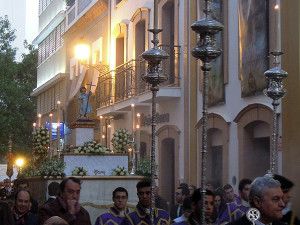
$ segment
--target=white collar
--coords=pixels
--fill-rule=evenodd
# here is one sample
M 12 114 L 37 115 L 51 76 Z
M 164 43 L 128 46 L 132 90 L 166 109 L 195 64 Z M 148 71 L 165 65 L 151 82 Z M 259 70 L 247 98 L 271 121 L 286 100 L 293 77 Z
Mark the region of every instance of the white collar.
M 291 204 L 290 201 L 282 211 L 282 214 L 285 215 L 290 211 L 291 211 Z

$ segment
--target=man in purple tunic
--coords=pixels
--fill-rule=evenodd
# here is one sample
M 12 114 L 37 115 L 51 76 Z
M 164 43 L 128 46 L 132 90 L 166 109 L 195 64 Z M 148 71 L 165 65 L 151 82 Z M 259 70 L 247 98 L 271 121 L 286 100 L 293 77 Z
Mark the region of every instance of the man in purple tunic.
M 248 210 L 250 207 L 249 202 L 248 204 L 249 198 L 249 192 L 251 184 L 251 180 L 247 179 L 242 179 L 239 184 L 239 197 L 238 197 L 233 201 L 235 202 L 228 203 L 224 206 L 220 212 L 220 213 L 216 222 L 216 224 L 221 225 L 223 225 L 227 223 L 232 222 L 238 219 L 244 215 Z
M 126 189 L 122 187 L 118 187 L 113 191 L 112 195 L 113 195 L 112 199 L 114 203 L 114 205 L 110 208 L 108 212 L 103 214 L 98 217 L 95 223 L 95 225 L 112 225 L 121 224 L 123 220 L 129 211 L 127 207 L 126 206 L 128 198 L 128 193 Z
M 139 199 L 139 201 L 134 211 L 128 214 L 124 220 L 123 219 L 122 225 L 130 225 L 151 224 L 150 212 L 151 200 L 151 180 L 149 179 L 144 179 L 140 181 L 136 184 L 137 190 L 137 195 Z M 154 224 L 152 225 L 169 225 L 170 223 L 170 217 L 168 213 L 164 210 L 155 207 L 154 220 Z

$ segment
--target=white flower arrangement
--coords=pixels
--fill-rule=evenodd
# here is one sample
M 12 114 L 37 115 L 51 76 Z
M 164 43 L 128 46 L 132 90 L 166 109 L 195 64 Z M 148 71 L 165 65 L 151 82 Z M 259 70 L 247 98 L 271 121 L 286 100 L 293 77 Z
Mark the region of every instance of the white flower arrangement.
M 84 142 L 84 146 L 78 148 L 74 150 L 74 153 L 78 154 L 83 153 L 87 153 L 91 154 L 100 155 L 108 153 L 110 153 L 110 150 L 102 145 L 101 143 L 98 143 L 95 141 Z
M 130 141 L 131 137 L 128 130 L 124 129 L 120 129 L 115 132 L 114 131 L 113 137 L 111 141 L 114 148 L 114 152 L 117 153 L 126 153 L 126 149 L 130 146 Z
M 113 176 L 128 176 L 129 174 L 129 173 L 125 167 L 122 167 L 118 166 L 117 168 L 113 170 Z
M 77 167 L 72 171 L 72 175 L 75 176 L 89 176 L 88 172 L 85 168 L 81 167 Z
M 41 127 L 36 129 L 36 130 L 33 134 L 33 153 L 38 159 L 42 160 L 46 156 L 48 152 L 49 142 L 49 132 L 47 128 L 42 126 Z

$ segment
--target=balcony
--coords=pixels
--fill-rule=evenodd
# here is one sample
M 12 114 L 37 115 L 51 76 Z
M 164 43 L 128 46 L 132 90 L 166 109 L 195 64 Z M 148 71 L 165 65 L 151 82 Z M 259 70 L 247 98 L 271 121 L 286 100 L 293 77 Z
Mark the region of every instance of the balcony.
M 68 0 L 67 4 L 66 21 L 66 31 L 70 30 L 76 23 L 76 28 L 82 26 L 86 23 L 88 23 L 94 20 L 106 10 L 107 10 L 107 5 L 106 1 L 102 0 Z M 89 16 L 87 17 L 82 17 L 88 12 Z
M 152 95 L 147 84 L 142 79 L 143 74 L 145 74 L 147 69 L 147 62 L 142 59 L 134 59 L 127 62 L 106 73 L 99 76 L 96 91 L 96 105 L 97 109 L 105 113 L 111 113 L 117 111 L 126 111 L 130 109 L 130 104 L 129 99 L 134 100 L 134 104 L 141 104 L 151 102 Z M 180 46 L 175 46 L 161 45 L 159 47 L 168 52 L 170 57 L 162 62 L 161 65 L 163 73 L 167 74 L 168 78 L 165 82 L 160 85 L 160 90 L 157 96 L 157 102 L 167 100 L 171 98 L 177 98 L 181 96 L 180 89 L 179 63 Z M 113 106 L 110 110 L 106 109 L 108 106 Z

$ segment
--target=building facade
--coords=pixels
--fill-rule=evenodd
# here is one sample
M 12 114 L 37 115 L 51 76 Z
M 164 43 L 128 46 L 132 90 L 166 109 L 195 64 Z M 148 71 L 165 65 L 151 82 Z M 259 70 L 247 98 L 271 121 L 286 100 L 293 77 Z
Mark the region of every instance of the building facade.
M 39 60 L 37 88 L 32 93 L 38 97 L 38 113 L 42 114 L 42 124 L 50 120 L 49 113 L 53 113 L 52 121 L 56 121 L 57 112 L 65 127 L 61 145 L 65 147 L 74 143 L 70 126 L 79 116 L 79 101 L 77 97 L 81 86 L 85 86 L 94 93 L 89 99 L 94 111 L 88 117 L 95 122 L 94 139 L 112 149 L 111 140 L 114 132 L 119 129 L 127 129 L 135 138 L 136 147 L 139 151 L 138 158 L 149 156 L 151 145 L 151 107 L 152 95 L 142 77 L 146 73 L 147 63 L 141 58 L 141 54 L 152 47 L 152 34 L 147 31 L 153 27 L 153 1 L 119 0 L 77 0 L 71 1 L 54 0 L 46 1 L 47 7 L 40 9 L 40 34 L 35 40 L 39 47 Z M 273 59 L 267 55 L 276 48 L 276 13 L 274 9 L 275 0 L 265 1 L 243 1 L 233 0 L 227 1 L 213 0 L 211 6 L 213 10 L 212 17 L 223 22 L 225 29 L 216 38 L 217 44 L 223 51 L 222 55 L 212 63 L 209 81 L 207 180 L 215 182 L 219 187 L 229 183 L 237 190 L 239 180 L 243 178 L 253 179 L 266 173 L 270 168 L 270 163 L 272 144 L 272 117 L 273 113 L 272 100 L 263 94 L 263 90 L 268 86 L 263 73 L 273 66 Z M 202 11 L 205 1 L 160 0 L 158 4 L 158 24 L 163 30 L 159 35 L 159 47 L 168 52 L 169 58 L 162 62 L 162 68 L 169 78 L 162 84 L 157 94 L 156 151 L 158 170 L 158 184 L 162 195 L 170 204 L 174 204 L 174 192 L 179 183 L 183 182 L 201 186 L 202 106 L 202 80 L 201 63 L 191 56 L 191 51 L 197 44 L 197 35 L 191 30 L 190 25 L 205 16 Z M 282 130 L 281 103 L 278 110 L 279 149 L 275 170 L 276 174 L 290 170 L 281 168 L 291 155 L 285 156 L 280 143 L 286 144 Z M 74 48 L 82 42 L 90 46 L 90 54 L 85 64 L 76 58 Z M 57 106 L 57 100 L 61 100 L 61 105 Z

